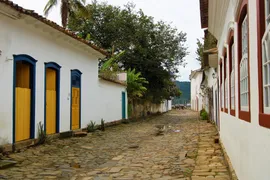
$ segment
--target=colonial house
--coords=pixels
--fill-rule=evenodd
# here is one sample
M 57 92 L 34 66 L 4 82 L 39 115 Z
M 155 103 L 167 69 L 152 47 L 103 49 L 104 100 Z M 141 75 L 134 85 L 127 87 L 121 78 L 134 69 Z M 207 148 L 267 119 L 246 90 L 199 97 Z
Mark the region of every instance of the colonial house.
M 219 129 L 220 139 L 225 148 L 237 176 L 241 180 L 269 180 L 270 176 L 270 158 L 269 154 L 270 150 L 270 55 L 270 7 L 270 1 L 266 0 L 200 0 L 201 20 L 201 25 L 203 29 L 207 29 L 217 40 L 217 48 L 209 53 L 211 51 L 205 51 L 212 72 L 205 71 L 207 75 L 213 74 L 212 83 L 207 82 L 208 86 L 213 88 L 213 102 Z M 210 65 L 210 61 L 214 61 L 214 65 Z
M 73 33 L 67 30 L 37 14 L 33 11 L 25 9 L 7 0 L 0 0 L 0 82 L 1 86 L 0 91 L 0 145 L 8 143 L 13 144 L 26 140 L 38 138 L 38 123 L 42 123 L 47 134 L 52 134 L 85 128 L 90 121 L 95 121 L 98 125 L 102 117 L 107 122 L 123 119 L 127 119 L 127 102 L 126 83 L 122 81 L 106 79 L 98 76 L 98 59 L 105 57 L 107 53 L 89 42 L 79 38 Z
M 203 71 L 200 69 L 196 70 L 191 71 L 191 73 L 189 77 L 191 86 L 191 109 L 195 111 L 199 111 L 202 110 L 203 106 L 203 97 L 201 93 L 201 86 L 203 74 Z

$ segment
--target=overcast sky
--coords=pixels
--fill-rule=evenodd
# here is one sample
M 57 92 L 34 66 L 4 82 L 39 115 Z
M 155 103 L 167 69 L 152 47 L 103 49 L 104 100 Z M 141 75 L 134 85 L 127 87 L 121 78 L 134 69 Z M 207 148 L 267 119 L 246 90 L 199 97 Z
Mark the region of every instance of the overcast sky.
M 170 23 L 174 26 L 179 30 L 187 33 L 187 41 L 188 51 L 191 53 L 185 58 L 187 63 L 188 63 L 186 67 L 179 67 L 180 75 L 177 80 L 185 81 L 189 81 L 189 75 L 191 70 L 197 69 L 200 67 L 198 62 L 195 60 L 196 56 L 195 52 L 197 47 L 196 42 L 196 38 L 203 38 L 203 32 L 200 27 L 200 21 L 199 0 L 106 0 L 110 4 L 122 6 L 128 2 L 133 2 L 136 6 L 137 9 L 143 9 L 144 13 L 150 16 L 153 16 L 156 21 L 161 20 Z M 13 0 L 13 2 L 27 9 L 30 9 L 35 11 L 41 15 L 43 15 L 43 9 L 48 0 Z M 56 23 L 61 24 L 59 7 L 53 9 L 50 14 L 48 18 L 49 19 L 56 22 Z M 88 0 L 89 4 L 92 1 Z M 99 0 L 97 1 L 103 1 Z

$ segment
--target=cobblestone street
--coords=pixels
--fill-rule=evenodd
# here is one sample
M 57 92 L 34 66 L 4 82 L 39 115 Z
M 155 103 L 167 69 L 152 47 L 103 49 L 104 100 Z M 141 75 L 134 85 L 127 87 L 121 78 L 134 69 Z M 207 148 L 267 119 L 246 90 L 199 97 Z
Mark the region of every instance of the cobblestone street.
M 11 154 L 10 157 L 19 162 L 16 166 L 5 170 L 0 170 L 0 178 L 13 179 L 46 179 L 99 180 L 114 179 L 118 180 L 147 179 L 160 179 L 164 180 L 171 179 L 218 180 L 228 180 L 230 179 L 221 149 L 220 145 L 215 143 L 214 139 L 217 135 L 217 131 L 213 125 L 204 121 L 198 122 L 197 113 L 187 110 L 174 110 L 166 114 L 139 121 L 107 128 L 105 132 L 97 132 L 89 134 L 85 137 L 79 138 L 76 137 L 62 140 L 56 140 L 48 144 L 28 149 L 19 153 Z M 165 125 L 164 135 L 156 135 L 156 127 Z

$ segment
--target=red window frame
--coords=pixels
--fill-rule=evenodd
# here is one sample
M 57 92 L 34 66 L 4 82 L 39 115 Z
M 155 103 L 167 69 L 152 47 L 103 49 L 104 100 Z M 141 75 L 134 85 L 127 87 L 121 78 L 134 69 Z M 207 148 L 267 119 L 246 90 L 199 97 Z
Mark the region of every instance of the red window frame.
M 270 128 L 270 114 L 264 114 L 264 108 L 263 101 L 264 103 L 263 94 L 263 75 L 262 68 L 262 38 L 264 34 L 266 28 L 265 19 L 265 1 L 263 0 L 257 0 L 257 33 L 258 31 L 257 37 L 258 43 L 257 41 L 258 55 L 257 53 L 258 61 L 258 75 L 259 103 L 259 122 L 260 126 L 267 127 L 265 128 Z
M 240 92 L 240 64 L 242 57 L 242 41 L 241 36 L 242 38 L 242 34 L 241 30 L 242 30 L 241 26 L 244 19 L 247 16 L 248 23 L 249 21 L 248 10 L 248 0 L 243 0 L 240 6 L 240 11 L 239 9 L 237 18 L 238 26 L 238 69 L 237 67 L 238 71 L 238 105 L 239 115 L 239 119 L 249 122 L 251 121 L 250 114 L 250 74 L 250 60 L 249 51 L 248 52 L 248 58 L 249 56 L 248 63 L 248 72 L 249 76 L 248 77 L 248 88 L 249 90 L 248 95 L 249 107 L 248 111 L 241 111 L 241 102 L 240 97 L 241 99 Z M 249 30 L 250 29 L 248 28 L 248 51 L 249 49 Z M 249 24 L 248 25 L 248 26 L 249 27 Z
M 222 108 L 222 102 L 224 107 L 224 101 L 222 101 L 223 96 L 222 98 L 222 92 L 221 94 L 222 90 L 222 85 L 221 87 L 223 80 L 222 82 L 223 78 L 222 74 L 223 70 L 222 60 L 221 58 L 219 63 L 220 67 L 220 106 L 222 113 L 224 110 L 223 106 Z M 224 91 L 223 89 L 223 93 L 224 95 Z
M 223 83 L 224 91 L 223 89 L 224 96 L 223 94 L 224 98 L 224 112 L 227 113 L 228 113 L 228 107 L 226 109 L 226 85 L 227 81 L 226 83 L 227 73 L 227 50 L 225 47 L 223 50 L 224 63 L 223 61 L 224 65 L 224 85 Z M 229 107 L 229 102 L 227 102 L 227 104 Z M 228 94 L 228 91 L 227 92 Z
M 227 40 L 229 47 L 229 62 L 228 60 L 229 64 L 229 75 L 231 75 L 233 69 L 232 68 L 232 46 L 234 43 L 234 32 L 232 29 L 229 34 L 228 41 Z M 234 102 L 231 102 L 231 94 L 234 93 L 234 95 L 237 93 L 233 92 L 231 92 L 231 81 L 229 78 L 229 100 L 230 110 L 230 114 L 233 116 L 235 116 L 236 103 L 235 99 L 237 98 L 234 98 Z M 232 103 L 234 103 L 234 109 L 232 109 Z

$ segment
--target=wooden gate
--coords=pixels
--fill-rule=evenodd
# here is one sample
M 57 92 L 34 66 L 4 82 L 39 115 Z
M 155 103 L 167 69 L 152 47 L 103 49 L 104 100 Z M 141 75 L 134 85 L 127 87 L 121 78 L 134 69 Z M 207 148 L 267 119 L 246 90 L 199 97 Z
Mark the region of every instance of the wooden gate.
M 75 130 L 81 128 L 79 127 L 80 117 L 80 88 L 72 87 L 72 130 Z
M 48 134 L 52 134 L 56 133 L 56 112 L 57 108 L 56 103 L 56 94 L 57 96 L 56 89 L 56 70 L 55 70 L 51 68 L 46 68 L 46 133 Z
M 30 79 L 30 75 L 31 65 L 27 63 L 23 62 L 17 62 L 16 65 L 16 74 L 15 103 L 16 103 L 15 110 L 16 114 L 15 115 L 15 142 L 23 140 L 30 139 L 30 135 L 31 129 L 30 131 L 31 119 L 31 98 Z

